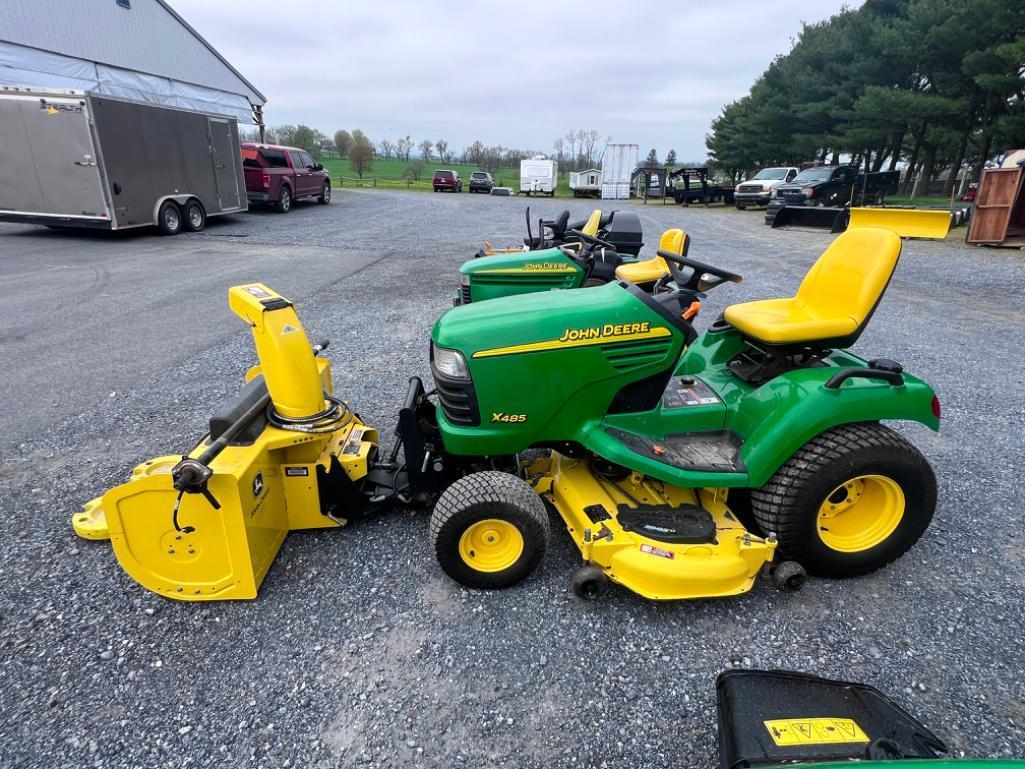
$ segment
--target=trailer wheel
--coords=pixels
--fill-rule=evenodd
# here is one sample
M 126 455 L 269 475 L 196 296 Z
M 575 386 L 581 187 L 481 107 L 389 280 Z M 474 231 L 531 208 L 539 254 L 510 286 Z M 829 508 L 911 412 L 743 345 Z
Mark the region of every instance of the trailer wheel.
M 330 203 L 331 199 L 331 187 L 329 181 L 325 181 L 321 194 L 318 198 L 318 203 L 322 204 L 326 204 Z
M 201 203 L 197 199 L 192 199 L 187 202 L 184 208 L 184 228 L 189 231 L 194 232 L 198 232 L 204 229 L 206 222 L 206 216 L 205 211 Z
M 528 577 L 540 564 L 546 551 L 550 534 L 550 524 L 547 511 L 539 496 L 523 480 L 512 474 L 495 471 L 483 471 L 468 475 L 448 487 L 438 500 L 430 516 L 429 531 L 430 541 L 439 564 L 448 576 L 462 584 L 473 588 L 498 589 L 513 585 Z
M 165 235 L 176 235 L 182 230 L 183 224 L 183 219 L 181 210 L 175 202 L 171 200 L 167 200 L 160 207 L 158 211 L 157 221 L 157 225 L 161 233 Z
M 868 422 L 842 425 L 821 433 L 795 452 L 763 487 L 751 491 L 753 513 L 762 532 L 778 534 L 783 557 L 801 563 L 811 575 L 827 577 L 846 577 L 862 575 L 886 566 L 909 550 L 926 530 L 933 515 L 937 496 L 936 477 L 924 456 L 900 435 L 883 425 Z
M 288 213 L 292 206 L 292 196 L 291 189 L 286 185 L 282 185 L 278 199 L 274 205 L 276 211 L 280 213 Z

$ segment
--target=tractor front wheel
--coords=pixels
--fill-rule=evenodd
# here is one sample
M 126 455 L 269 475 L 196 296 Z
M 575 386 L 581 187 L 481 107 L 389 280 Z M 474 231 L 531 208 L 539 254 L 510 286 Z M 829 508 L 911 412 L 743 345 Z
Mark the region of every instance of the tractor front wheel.
M 431 514 L 429 528 L 430 540 L 439 564 L 449 577 L 471 588 L 498 589 L 516 584 L 534 572 L 543 559 L 551 534 L 548 514 L 540 498 L 523 480 L 511 474 L 497 471 L 484 471 L 471 474 L 455 482 L 440 497 Z
M 870 573 L 894 561 L 910 549 L 929 526 L 938 496 L 934 472 L 920 452 L 897 433 L 877 423 L 854 423 L 833 428 L 813 438 L 784 463 L 766 485 L 751 494 L 754 517 L 764 533 L 775 532 L 779 538 L 782 555 L 803 565 L 811 575 L 827 577 L 848 577 Z

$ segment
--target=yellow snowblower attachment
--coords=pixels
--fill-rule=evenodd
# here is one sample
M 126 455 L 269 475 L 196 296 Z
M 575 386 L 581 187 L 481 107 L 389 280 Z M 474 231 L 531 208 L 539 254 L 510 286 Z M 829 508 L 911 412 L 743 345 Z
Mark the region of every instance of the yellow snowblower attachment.
M 210 433 L 186 456 L 160 456 L 136 466 L 128 482 L 91 501 L 71 519 L 77 535 L 90 539 L 109 539 L 122 568 L 142 586 L 169 597 L 193 601 L 254 598 L 282 542 L 290 530 L 340 526 L 360 513 L 359 489 L 379 444 L 377 431 L 364 426 L 342 401 L 333 396 L 329 361 L 314 355 L 323 347 L 312 347 L 292 304 L 262 284 L 247 284 L 230 289 L 229 306 L 251 327 L 260 363 L 248 372 L 245 388 L 210 419 Z
M 946 210 L 931 210 L 896 208 L 852 207 L 850 213 L 849 228 L 870 227 L 890 230 L 901 237 L 939 239 L 945 239 L 951 222 L 951 212 Z

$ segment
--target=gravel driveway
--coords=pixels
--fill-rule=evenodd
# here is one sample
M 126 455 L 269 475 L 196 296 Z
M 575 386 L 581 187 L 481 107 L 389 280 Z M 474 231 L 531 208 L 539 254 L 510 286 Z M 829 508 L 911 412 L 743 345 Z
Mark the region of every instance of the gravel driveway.
M 178 603 L 147 593 L 119 570 L 108 544 L 77 540 L 68 518 L 86 500 L 125 478 L 140 459 L 190 448 L 214 408 L 238 388 L 254 356 L 250 336 L 226 306 L 226 289 L 236 283 L 260 279 L 294 300 L 312 338 L 330 338 L 336 390 L 389 437 L 408 375 L 428 376 L 427 341 L 431 324 L 451 303 L 457 266 L 486 238 L 504 244 L 522 237 L 524 199 L 340 189 L 331 205 L 299 204 L 288 216 L 259 211 L 215 222 L 199 236 L 90 235 L 0 224 L 0 281 L 5 288 L 0 323 L 0 510 L 11 538 L 0 555 L 0 766 L 5 767 L 711 767 L 716 765 L 713 679 L 726 666 L 781 667 L 876 684 L 935 729 L 961 755 L 998 757 L 1025 754 L 1025 613 L 1021 491 L 1025 449 L 1025 262 L 1020 251 L 969 248 L 958 242 L 909 242 L 888 292 L 856 350 L 867 357 L 892 357 L 936 386 L 944 408 L 943 432 L 902 427 L 936 467 L 941 497 L 934 524 L 912 553 L 881 573 L 848 581 L 812 580 L 801 594 L 785 595 L 764 584 L 738 599 L 659 605 L 615 588 L 597 604 L 581 604 L 568 590 L 576 551 L 557 526 L 544 569 L 523 585 L 494 594 L 464 590 L 444 577 L 428 552 L 425 516 L 398 510 L 351 529 L 292 534 L 254 602 Z M 650 252 L 662 228 L 682 225 L 692 236 L 691 256 L 740 271 L 747 281 L 714 291 L 702 317 L 709 323 L 728 302 L 789 294 L 831 237 L 821 232 L 771 231 L 757 212 L 630 205 L 641 215 Z M 530 201 L 536 213 L 588 213 L 590 202 Z

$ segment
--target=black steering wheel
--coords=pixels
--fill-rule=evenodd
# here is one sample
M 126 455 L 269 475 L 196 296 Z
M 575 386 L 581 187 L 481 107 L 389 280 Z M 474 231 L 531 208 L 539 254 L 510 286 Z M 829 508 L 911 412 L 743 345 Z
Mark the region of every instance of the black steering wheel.
M 669 251 L 659 249 L 656 253 L 667 261 L 673 279 L 679 288 L 695 292 L 704 293 L 726 282 L 741 283 L 743 278 L 739 275 L 680 255 Z M 691 271 L 689 275 L 680 268 L 690 268 Z
M 605 247 L 614 251 L 616 250 L 616 246 L 608 241 L 586 234 L 577 229 L 570 229 L 565 232 L 566 236 L 573 236 L 578 238 L 588 245 Z

